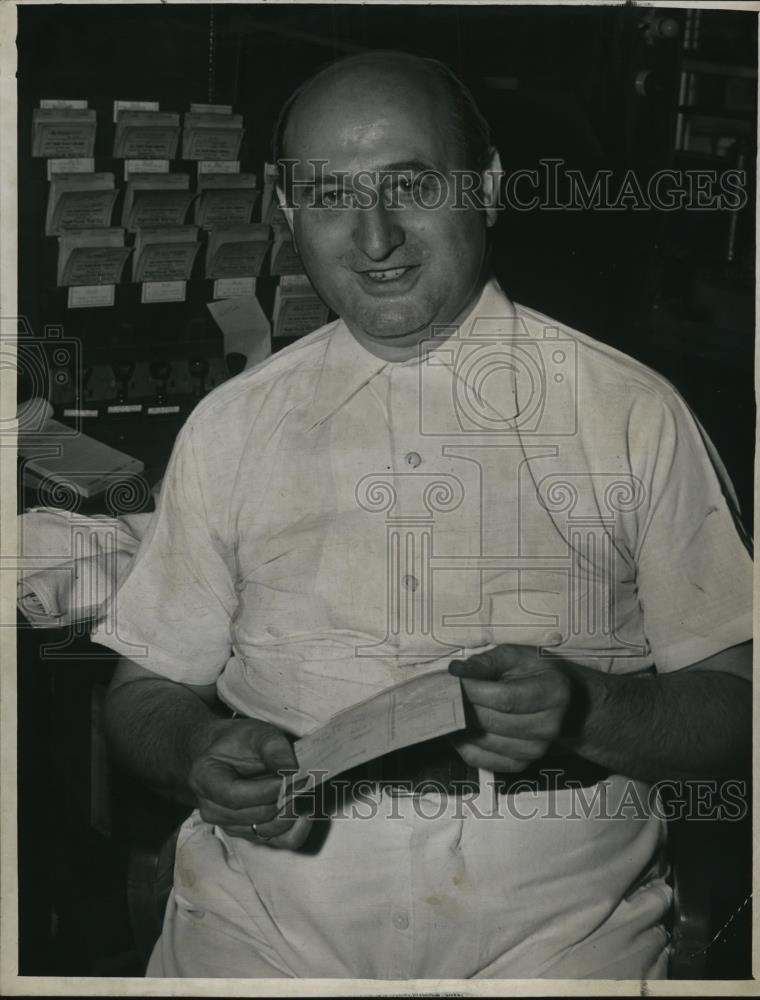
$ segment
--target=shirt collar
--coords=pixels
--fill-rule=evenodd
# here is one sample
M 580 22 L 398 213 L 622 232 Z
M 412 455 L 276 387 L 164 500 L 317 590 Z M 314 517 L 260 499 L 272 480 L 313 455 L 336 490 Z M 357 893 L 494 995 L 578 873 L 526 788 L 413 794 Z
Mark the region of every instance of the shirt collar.
M 311 408 L 313 416 L 312 429 L 329 418 L 364 387 L 381 371 L 393 363 L 377 357 L 360 345 L 343 321 L 339 320 L 328 341 L 317 379 Z M 433 338 L 425 342 L 419 355 L 398 364 L 417 365 L 423 357 L 429 358 L 431 350 L 438 350 L 455 334 L 463 338 L 470 336 L 476 322 L 503 321 L 515 317 L 515 308 L 494 277 L 486 283 L 477 304 L 459 324 L 441 327 L 436 330 Z

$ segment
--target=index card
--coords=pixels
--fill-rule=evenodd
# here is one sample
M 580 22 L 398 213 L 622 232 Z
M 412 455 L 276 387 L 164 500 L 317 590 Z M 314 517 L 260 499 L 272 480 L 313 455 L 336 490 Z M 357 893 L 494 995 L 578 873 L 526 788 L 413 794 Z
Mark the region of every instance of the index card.
M 300 792 L 313 789 L 322 781 L 395 750 L 457 731 L 465 726 L 463 698 L 460 680 L 445 669 L 437 669 L 391 687 L 337 714 L 320 728 L 295 742 L 293 747 L 299 766 L 299 772 L 284 782 L 281 802 L 285 801 L 296 789 Z

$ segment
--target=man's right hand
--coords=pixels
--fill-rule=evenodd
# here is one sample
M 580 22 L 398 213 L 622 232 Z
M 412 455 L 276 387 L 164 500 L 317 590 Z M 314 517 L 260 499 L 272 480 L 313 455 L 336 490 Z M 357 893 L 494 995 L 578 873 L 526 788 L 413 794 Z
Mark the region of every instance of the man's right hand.
M 277 802 L 281 787 L 281 778 L 277 771 L 296 771 L 298 765 L 290 742 L 280 730 L 268 723 L 252 719 L 228 719 L 213 722 L 191 767 L 188 782 L 204 821 L 222 827 L 228 834 L 279 849 L 298 849 L 307 838 L 311 825 L 310 818 L 279 815 Z

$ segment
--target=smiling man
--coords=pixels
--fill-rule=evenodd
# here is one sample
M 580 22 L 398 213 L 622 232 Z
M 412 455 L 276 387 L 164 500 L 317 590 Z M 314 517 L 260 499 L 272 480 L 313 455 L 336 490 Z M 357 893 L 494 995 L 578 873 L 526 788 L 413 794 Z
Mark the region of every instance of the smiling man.
M 275 139 L 283 208 L 313 286 L 340 318 L 209 395 L 192 414 L 175 447 L 153 525 L 117 598 L 118 635 L 100 639 L 123 653 L 105 708 L 116 753 L 145 781 L 194 807 L 179 836 L 174 888 L 148 973 L 163 976 L 423 978 L 654 978 L 667 975 L 669 895 L 662 852 L 665 828 L 652 783 L 740 775 L 750 751 L 751 565 L 734 523 L 732 493 L 717 457 L 684 403 L 663 379 L 625 356 L 509 300 L 488 272 L 488 230 L 496 222 L 499 159 L 471 96 L 441 64 L 398 53 L 374 53 L 339 61 L 299 88 L 282 112 Z M 340 711 L 421 673 L 460 677 L 466 724 L 453 733 L 380 756 L 350 773 L 346 802 L 326 794 L 321 815 L 278 807 L 279 771 L 296 767 L 292 741 L 325 725 Z
M 454 323 L 472 309 L 486 279 L 486 227 L 495 222 L 495 213 L 463 210 L 462 177 L 475 173 L 483 206 L 495 204 L 499 157 L 487 141 L 487 126 L 447 72 L 430 63 L 380 55 L 343 63 L 343 69 L 326 73 L 293 96 L 279 123 L 278 144 L 287 168 L 285 185 L 296 211 L 287 210 L 305 268 L 324 300 L 340 315 L 361 345 L 394 361 L 416 349 L 435 324 Z

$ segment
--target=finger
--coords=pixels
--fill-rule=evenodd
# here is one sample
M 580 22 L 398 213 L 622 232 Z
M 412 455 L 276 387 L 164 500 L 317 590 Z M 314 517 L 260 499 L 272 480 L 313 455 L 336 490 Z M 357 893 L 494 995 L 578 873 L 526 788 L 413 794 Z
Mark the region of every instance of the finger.
M 455 745 L 456 750 L 467 764 L 471 766 L 495 772 L 501 772 L 518 773 L 524 770 L 532 761 L 520 756 L 512 756 L 508 754 L 503 754 L 482 748 L 472 741 L 458 741 Z
M 531 673 L 542 664 L 534 647 L 504 644 L 474 655 L 465 660 L 452 660 L 449 665 L 449 670 L 453 675 L 463 677 L 472 677 L 485 680 L 496 680 L 506 673 Z
M 500 736 L 492 733 L 485 733 L 481 734 L 469 734 L 459 737 L 460 743 L 469 745 L 483 751 L 490 752 L 509 759 L 526 762 L 532 762 L 544 756 L 548 750 L 549 742 L 544 740 L 536 739 L 523 740 Z
M 500 712 L 490 707 L 470 705 L 468 713 L 468 730 L 479 731 L 517 739 L 556 739 L 562 720 L 555 711 L 547 710 L 542 712 L 518 714 Z
M 199 768 L 193 776 L 192 786 L 198 796 L 217 803 L 221 806 L 233 810 L 269 804 L 277 800 L 281 786 L 281 779 L 273 775 L 262 776 L 261 778 L 241 778 L 226 765 L 215 762 L 209 762 Z
M 268 846 L 278 849 L 285 849 L 296 850 L 301 847 L 308 837 L 312 827 L 313 819 L 308 816 L 299 816 L 287 832 L 282 835 L 274 837 L 267 842 Z
M 282 836 L 288 832 L 294 824 L 298 822 L 301 817 L 284 816 L 278 815 L 271 819 L 260 823 L 256 823 L 256 828 L 255 833 L 262 839 L 269 841 Z
M 567 681 L 551 669 L 545 672 L 527 677 L 504 679 L 498 682 L 473 679 L 463 679 L 461 683 L 464 693 L 471 704 L 505 713 L 528 714 L 549 710 L 561 704 L 567 695 Z
M 278 808 L 275 802 L 267 805 L 237 809 L 229 809 L 222 806 L 218 803 L 207 799 L 200 799 L 198 805 L 202 819 L 208 823 L 225 827 L 249 827 L 254 823 L 259 824 L 272 821 L 278 814 Z
M 276 729 L 272 729 L 263 735 L 258 737 L 256 748 L 263 762 L 268 766 L 273 774 L 281 770 L 290 771 L 299 768 L 292 745 L 285 735 Z
M 469 657 L 466 661 L 455 659 L 449 662 L 449 672 L 455 676 L 462 677 L 474 677 L 484 680 L 496 680 L 501 676 L 505 669 L 504 665 L 497 662 L 496 658 L 491 655 L 492 650 Z

